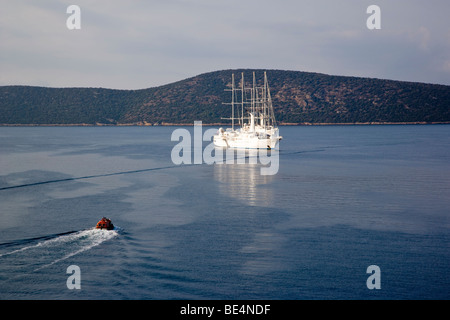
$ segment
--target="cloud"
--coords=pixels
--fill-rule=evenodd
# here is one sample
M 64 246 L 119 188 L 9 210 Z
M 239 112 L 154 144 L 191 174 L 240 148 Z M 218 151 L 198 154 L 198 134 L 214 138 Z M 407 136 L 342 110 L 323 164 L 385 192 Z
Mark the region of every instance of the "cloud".
M 300 1 L 294 0 L 271 1 L 267 0 L 199 0 L 129 1 L 100 0 L 95 2 L 86 0 L 69 1 L 45 0 L 37 2 L 16 0 L 3 3 L 0 19 L 0 85 L 22 84 L 56 86 L 83 86 L 134 89 L 160 85 L 215 70 L 234 68 L 257 68 L 299 70 L 341 75 L 372 77 L 450 84 L 446 64 L 450 59 L 450 30 L 446 15 L 450 6 L 445 1 L 428 4 L 417 0 L 377 1 L 381 9 L 382 30 L 369 31 L 366 26 L 368 0 L 357 1 L 311 0 Z M 66 29 L 67 7 L 75 3 L 81 7 L 81 30 Z
M 425 51 L 429 51 L 430 49 L 429 44 L 430 46 L 430 32 L 427 27 L 421 26 L 419 28 L 411 30 L 408 33 L 408 37 L 411 41 L 416 43 L 421 50 Z

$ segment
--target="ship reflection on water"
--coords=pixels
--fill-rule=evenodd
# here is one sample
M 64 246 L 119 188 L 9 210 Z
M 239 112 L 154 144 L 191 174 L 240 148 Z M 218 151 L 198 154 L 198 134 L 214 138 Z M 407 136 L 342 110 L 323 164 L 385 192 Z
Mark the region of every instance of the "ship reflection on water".
M 254 206 L 261 206 L 265 207 L 273 205 L 274 201 L 274 197 L 273 188 L 268 186 L 274 179 L 275 175 L 261 175 L 261 169 L 262 165 L 258 163 L 252 163 L 251 160 L 244 163 L 241 158 L 241 161 L 236 161 L 230 164 L 225 163 L 214 165 L 214 179 L 219 182 L 220 192 L 235 199 L 243 202 L 247 205 Z M 246 156 L 247 160 L 252 158 L 252 151 L 247 151 Z

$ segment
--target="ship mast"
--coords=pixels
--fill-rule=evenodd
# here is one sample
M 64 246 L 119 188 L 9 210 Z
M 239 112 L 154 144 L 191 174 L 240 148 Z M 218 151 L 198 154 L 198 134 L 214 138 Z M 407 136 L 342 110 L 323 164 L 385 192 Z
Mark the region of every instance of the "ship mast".
M 242 71 L 241 76 L 241 83 L 242 81 L 241 85 L 242 89 L 241 88 L 242 92 L 242 101 L 241 110 L 242 108 L 241 115 L 242 120 L 241 122 L 241 126 L 245 125 L 244 124 L 244 74 Z
M 255 72 L 253 72 L 253 83 L 251 99 L 251 112 L 254 113 L 255 113 L 255 108 L 256 92 L 256 87 Z
M 268 84 L 267 82 L 267 90 L 268 96 L 267 94 L 268 99 L 269 115 L 269 125 L 271 125 L 274 129 L 276 126 L 276 122 L 273 107 L 270 91 Z
M 234 72 L 232 75 L 231 89 L 225 89 L 225 91 L 232 91 L 231 103 L 222 103 L 224 104 L 231 105 L 232 110 L 231 114 L 231 118 L 221 118 L 224 119 L 232 120 L 232 130 L 235 131 L 235 120 L 238 120 L 240 127 L 244 126 L 244 120 L 248 118 L 248 122 L 250 132 L 255 132 L 256 126 L 266 132 L 270 127 L 275 128 L 276 126 L 270 91 L 267 78 L 267 73 L 264 71 L 264 80 L 263 85 L 257 85 L 256 81 L 255 72 L 253 72 L 253 82 L 252 87 L 245 87 L 244 74 L 242 71 L 241 76 L 241 83 L 236 87 Z M 250 101 L 246 97 L 245 91 L 250 91 Z M 241 101 L 239 101 L 239 96 L 237 91 L 241 91 Z M 247 110 L 247 114 L 243 111 Z M 238 107 L 240 103 L 241 108 Z
M 266 124 L 267 118 L 266 118 L 267 100 L 267 76 L 265 70 L 264 72 L 264 78 L 263 97 L 263 102 L 262 100 L 263 106 L 263 120 L 261 124 L 263 126 L 264 130 L 265 133 L 266 129 Z
M 235 93 L 235 85 L 234 74 L 232 74 L 232 100 L 231 104 L 232 108 L 232 130 L 234 130 L 234 103 L 235 97 L 234 99 Z

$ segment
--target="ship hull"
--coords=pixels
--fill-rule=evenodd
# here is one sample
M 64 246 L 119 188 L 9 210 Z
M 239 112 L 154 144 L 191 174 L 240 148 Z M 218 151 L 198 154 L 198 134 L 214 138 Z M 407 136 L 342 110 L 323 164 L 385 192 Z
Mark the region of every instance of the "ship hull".
M 279 136 L 264 138 L 258 137 L 257 135 L 251 134 L 241 134 L 234 132 L 228 132 L 225 134 L 220 133 L 214 136 L 214 145 L 218 147 L 230 148 L 255 149 L 274 149 L 278 148 L 279 142 L 282 138 Z

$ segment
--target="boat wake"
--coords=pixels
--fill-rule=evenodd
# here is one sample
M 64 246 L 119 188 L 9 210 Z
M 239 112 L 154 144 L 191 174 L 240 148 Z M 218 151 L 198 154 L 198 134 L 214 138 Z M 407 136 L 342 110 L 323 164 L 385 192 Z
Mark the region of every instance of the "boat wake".
M 35 238 L 18 240 L 17 241 L 0 244 L 0 248 L 18 248 L 4 253 L 0 253 L 0 264 L 4 262 L 13 264 L 19 266 L 31 266 L 34 271 L 38 271 L 51 266 L 59 262 L 91 249 L 101 244 L 118 236 L 121 229 L 117 227 L 113 230 L 91 229 L 77 231 L 73 231 Z

